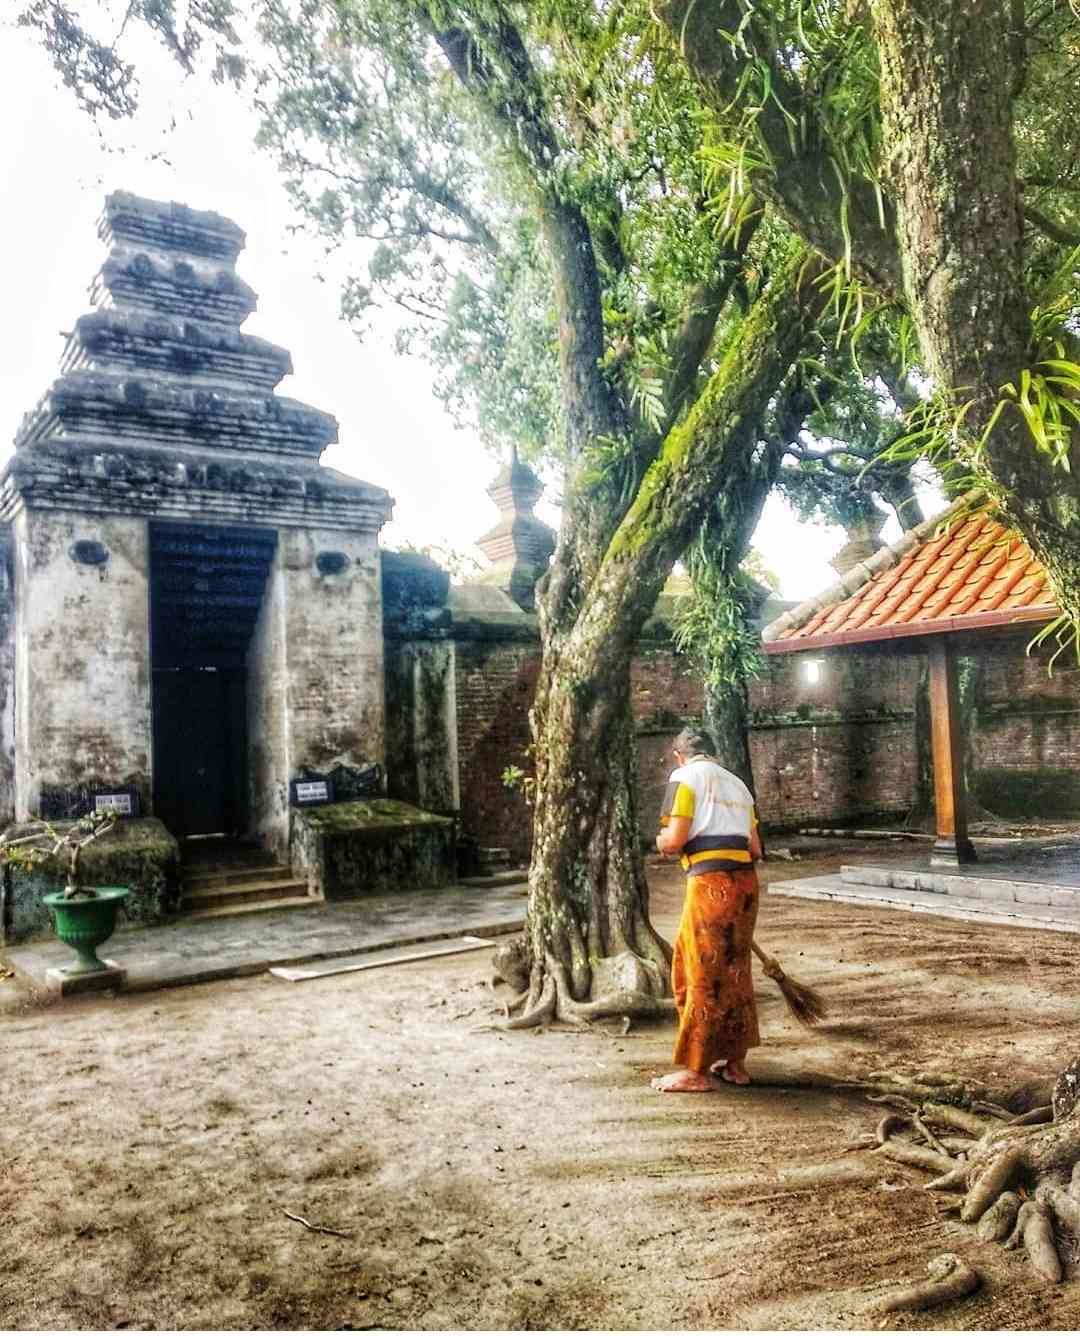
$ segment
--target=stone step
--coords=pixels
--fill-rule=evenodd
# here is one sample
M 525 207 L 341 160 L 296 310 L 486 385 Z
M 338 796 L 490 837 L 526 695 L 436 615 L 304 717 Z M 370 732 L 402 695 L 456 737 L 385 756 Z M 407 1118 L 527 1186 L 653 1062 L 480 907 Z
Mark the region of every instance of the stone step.
M 841 867 L 840 877 L 846 884 L 872 886 L 877 888 L 919 892 L 996 903 L 1031 905 L 1080 910 L 1080 887 L 1032 880 L 1021 880 L 1011 875 L 981 874 L 975 871 L 964 873 L 930 869 L 916 870 L 869 866 L 845 866 Z
M 491 875 L 509 870 L 511 866 L 511 855 L 509 849 L 499 848 L 480 848 L 477 852 L 477 866 L 481 875 Z
M 526 869 L 516 868 L 485 875 L 459 878 L 457 884 L 472 888 L 494 888 L 520 885 L 525 892 L 528 887 L 528 873 Z
M 267 901 L 250 902 L 198 910 L 184 916 L 184 922 L 192 922 L 210 919 L 226 918 L 280 911 L 310 909 L 323 903 L 307 895 Z
M 196 869 L 182 869 L 181 878 L 185 892 L 190 892 L 219 887 L 223 888 L 247 883 L 256 880 L 267 883 L 293 880 L 293 873 L 290 866 L 272 863 L 253 863 L 249 865 L 225 865 L 212 869 L 200 866 Z
M 1080 907 L 1064 907 L 1018 902 L 1000 895 L 996 900 L 853 882 L 833 874 L 770 884 L 768 894 L 884 909 L 902 910 L 970 921 L 1080 934 Z
M 276 904 L 283 900 L 303 897 L 309 901 L 307 882 L 291 876 L 280 880 L 249 879 L 245 881 L 222 886 L 212 886 L 193 889 L 186 887 L 181 900 L 181 910 L 190 912 L 256 903 Z

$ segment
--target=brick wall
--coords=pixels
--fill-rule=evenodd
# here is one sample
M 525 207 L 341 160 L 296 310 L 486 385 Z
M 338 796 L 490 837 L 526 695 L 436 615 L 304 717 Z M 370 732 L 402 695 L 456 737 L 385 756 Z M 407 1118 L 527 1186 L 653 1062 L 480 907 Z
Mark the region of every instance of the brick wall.
M 1005 816 L 1077 817 L 1080 813 L 1080 668 L 1064 654 L 1055 664 L 1052 675 L 1047 673 L 1048 655 L 1040 651 L 1027 655 L 1025 641 L 1005 641 L 981 657 L 977 695 L 976 776 L 974 787 L 980 801 L 991 810 Z
M 886 649 L 821 654 L 819 681 L 808 681 L 805 656 L 779 656 L 768 659 L 764 674 L 751 685 L 751 751 L 762 819 L 774 829 L 868 823 L 906 817 L 917 797 L 915 702 L 922 670 L 922 656 Z M 1080 669 L 1060 664 L 1048 679 L 1044 662 L 1025 656 L 1023 642 L 986 640 L 980 646 L 975 742 L 975 791 L 987 806 L 1003 815 L 1080 815 Z M 513 640 L 457 638 L 455 646 L 462 829 L 486 846 L 507 847 L 520 861 L 528 858 L 531 827 L 529 810 L 520 794 L 504 788 L 501 773 L 510 764 L 530 773 L 528 714 L 539 666 L 538 642 L 519 635 Z M 677 725 L 702 715 L 702 687 L 667 642 L 654 640 L 642 644 L 631 671 L 631 695 L 639 730 L 638 794 L 643 834 L 653 833 L 670 766 L 669 743 Z
M 530 774 L 528 713 L 539 669 L 539 645 L 534 643 L 461 640 L 456 641 L 456 681 L 462 829 L 486 846 L 509 848 L 518 860 L 528 858 L 531 836 L 530 812 L 519 792 L 505 789 L 501 778 L 504 767 L 514 764 Z M 701 682 L 685 672 L 670 645 L 646 643 L 635 658 L 631 675 L 632 707 L 640 729 L 638 790 L 643 829 L 654 832 L 671 762 L 667 752 L 672 735 L 683 719 L 700 717 L 702 706 Z
M 505 767 L 515 765 L 530 774 L 533 767 L 527 751 L 530 741 L 528 714 L 535 689 L 540 659 L 538 642 L 500 642 L 483 639 L 456 641 L 456 686 L 461 819 L 463 832 L 478 839 L 482 846 L 508 848 L 518 861 L 527 861 L 531 843 L 531 813 L 520 792 L 506 789 L 501 778 Z
M 806 655 L 769 657 L 764 673 L 750 685 L 751 755 L 759 808 L 763 821 L 778 829 L 806 824 L 830 826 L 904 817 L 914 804 L 917 784 L 914 709 L 921 668 L 920 657 L 887 651 L 828 653 L 817 656 L 817 681 L 810 680 Z

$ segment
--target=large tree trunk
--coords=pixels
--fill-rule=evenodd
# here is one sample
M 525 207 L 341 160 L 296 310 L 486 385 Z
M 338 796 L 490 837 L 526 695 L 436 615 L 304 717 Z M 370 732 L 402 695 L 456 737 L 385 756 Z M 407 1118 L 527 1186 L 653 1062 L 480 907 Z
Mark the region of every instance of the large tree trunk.
M 1016 384 L 1033 360 L 1029 294 L 1024 279 L 1022 202 L 1013 137 L 1013 83 L 1023 64 L 1016 4 L 1011 0 L 942 5 L 938 0 L 872 0 L 871 11 L 880 54 L 884 136 L 896 201 L 906 297 L 917 326 L 928 369 L 939 391 L 969 406 L 955 449 L 958 463 L 986 483 L 1047 568 L 1060 607 L 1074 619 L 1080 619 L 1080 453 L 1075 440 L 1065 469 L 1039 450 L 1015 404 L 1004 409 L 981 452 L 973 448 L 992 419 L 1006 383 Z
M 705 695 L 705 725 L 716 746 L 716 757 L 724 767 L 736 775 L 754 792 L 752 761 L 749 743 L 749 714 L 748 691 L 745 679 L 728 685 L 707 688 Z
M 1080 443 L 1074 438 L 1067 471 L 1038 449 L 1014 406 L 1003 413 L 982 452 L 972 450 L 1001 400 L 1001 388 L 1031 365 L 1029 312 L 1034 302 L 1024 284 L 1022 202 L 1013 137 L 1012 101 L 1024 70 L 1024 7 L 1011 0 L 943 4 L 938 0 L 871 0 L 870 13 L 880 61 L 883 135 L 893 185 L 881 227 L 869 184 L 853 175 L 843 183 L 828 167 L 828 128 L 820 109 L 781 65 L 763 18 L 736 0 L 657 0 L 653 8 L 697 78 L 705 98 L 721 116 L 744 96 L 745 42 L 770 68 L 773 99 L 767 98 L 757 124 L 775 168 L 754 178 L 754 189 L 777 204 L 794 228 L 838 261 L 850 247 L 855 274 L 892 300 L 904 295 L 917 326 L 928 369 L 940 391 L 970 405 L 956 439 L 955 456 L 961 471 L 985 484 L 1046 566 L 1055 598 L 1075 624 L 1080 624 Z M 806 129 L 788 138 L 779 103 Z M 859 23 L 860 5 L 850 5 L 850 22 Z
M 532 717 L 536 772 L 534 840 L 526 934 L 529 963 L 529 990 L 524 1014 L 511 1024 L 524 1026 L 549 1019 L 588 1020 L 604 1015 L 656 1014 L 670 1011 L 669 951 L 650 923 L 636 799 L 636 739 L 629 707 L 629 665 L 639 634 L 674 563 L 700 525 L 719 488 L 744 486 L 751 474 L 758 422 L 817 320 L 823 299 L 813 284 L 812 264 L 800 250 L 776 275 L 743 324 L 735 343 L 684 421 L 672 430 L 629 510 L 597 562 L 595 576 L 582 588 L 580 548 L 564 534 L 540 602 L 545 652 Z

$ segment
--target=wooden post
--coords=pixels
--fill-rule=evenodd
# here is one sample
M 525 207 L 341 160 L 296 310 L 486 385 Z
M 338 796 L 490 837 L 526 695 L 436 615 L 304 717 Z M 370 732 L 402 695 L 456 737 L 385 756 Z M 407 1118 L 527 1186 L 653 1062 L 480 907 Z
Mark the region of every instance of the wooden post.
M 937 636 L 929 638 L 928 651 L 930 676 L 929 687 L 937 839 L 933 847 L 931 862 L 936 864 L 953 865 L 976 862 L 976 855 L 967 833 L 967 793 L 963 765 L 963 749 L 958 727 L 957 691 L 955 661 L 951 637 Z

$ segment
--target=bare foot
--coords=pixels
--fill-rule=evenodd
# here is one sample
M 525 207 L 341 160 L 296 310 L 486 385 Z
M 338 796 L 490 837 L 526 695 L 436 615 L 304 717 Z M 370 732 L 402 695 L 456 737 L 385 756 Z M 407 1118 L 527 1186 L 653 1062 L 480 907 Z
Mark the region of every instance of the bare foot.
M 728 1061 L 720 1073 L 721 1078 L 727 1083 L 745 1087 L 751 1083 L 750 1076 L 742 1062 Z
M 693 1093 L 715 1091 L 715 1084 L 707 1073 L 699 1073 L 688 1070 L 680 1070 L 662 1077 L 654 1078 L 650 1083 L 653 1089 L 667 1093 Z

